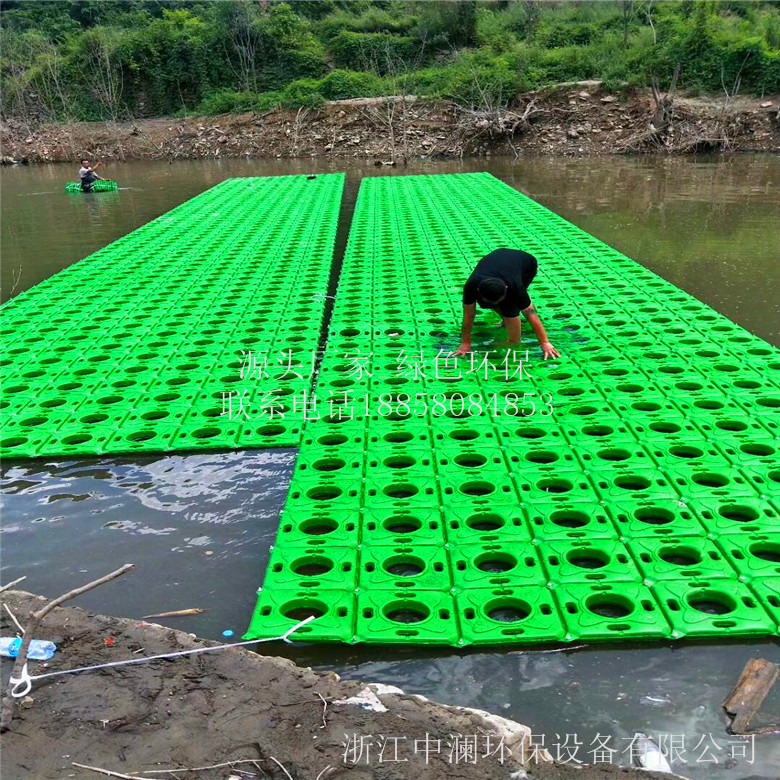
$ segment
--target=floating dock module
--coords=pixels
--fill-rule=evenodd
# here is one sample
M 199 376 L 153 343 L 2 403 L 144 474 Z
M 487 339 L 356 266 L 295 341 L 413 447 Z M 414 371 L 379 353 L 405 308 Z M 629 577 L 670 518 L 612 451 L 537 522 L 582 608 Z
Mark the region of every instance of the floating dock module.
M 296 398 L 311 387 L 312 352 L 317 350 L 344 180 L 343 174 L 230 179 L 205 192 L 11 300 L 0 312 L 4 343 L 2 404 L 3 428 L 0 452 L 5 457 L 66 456 L 224 448 L 296 446 L 302 425 L 289 414 Z
M 117 182 L 109 180 L 97 180 L 93 182 L 90 192 L 96 192 L 117 191 L 119 188 Z M 65 186 L 65 193 L 80 193 L 84 192 L 80 182 L 68 182 Z
M 275 637 L 307 615 L 319 616 L 295 635 L 325 641 L 454 645 L 633 640 L 777 634 L 780 617 L 780 352 L 702 303 L 486 173 L 364 179 L 360 190 L 317 386 L 318 396 L 344 399 L 306 426 L 283 517 L 247 638 Z M 463 284 L 479 257 L 498 247 L 524 248 L 539 259 L 540 269 L 530 294 L 562 359 L 543 363 L 538 345 L 526 323 L 522 348 L 486 351 L 496 334 L 494 314 L 478 314 L 474 357 L 454 365 L 441 357 L 455 347 Z

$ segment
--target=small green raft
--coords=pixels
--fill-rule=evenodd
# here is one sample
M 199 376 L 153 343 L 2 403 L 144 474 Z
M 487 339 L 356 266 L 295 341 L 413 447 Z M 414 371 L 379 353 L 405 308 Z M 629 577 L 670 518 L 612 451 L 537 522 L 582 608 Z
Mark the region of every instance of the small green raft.
M 117 191 L 119 188 L 117 182 L 108 180 L 97 180 L 93 182 L 90 192 L 96 192 Z M 83 192 L 80 182 L 68 182 L 65 186 L 65 192 L 70 193 Z

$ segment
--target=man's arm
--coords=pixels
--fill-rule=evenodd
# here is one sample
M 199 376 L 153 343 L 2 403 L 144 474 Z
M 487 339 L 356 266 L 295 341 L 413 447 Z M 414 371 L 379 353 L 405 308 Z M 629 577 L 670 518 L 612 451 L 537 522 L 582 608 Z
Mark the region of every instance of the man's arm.
M 560 357 L 560 354 L 549 341 L 544 327 L 534 307 L 533 303 L 521 312 L 531 325 L 536 335 L 542 349 L 544 359 L 551 358 Z
M 461 343 L 459 348 L 454 354 L 455 356 L 464 355 L 471 351 L 471 333 L 476 311 L 476 304 L 463 304 L 463 314 L 461 330 Z
M 503 320 L 507 330 L 507 342 L 512 343 L 519 343 L 521 340 L 521 321 L 518 315 L 515 317 L 507 317 Z

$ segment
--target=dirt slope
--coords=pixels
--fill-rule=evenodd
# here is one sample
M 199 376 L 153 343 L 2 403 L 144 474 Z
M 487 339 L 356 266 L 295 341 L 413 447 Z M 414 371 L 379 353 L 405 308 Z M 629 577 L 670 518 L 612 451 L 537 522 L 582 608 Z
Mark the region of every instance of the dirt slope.
M 523 751 L 529 759 L 528 727 L 485 713 L 441 705 L 382 686 L 370 688 L 360 682 L 341 682 L 335 674 L 319 674 L 278 658 L 263 657 L 243 648 L 56 678 L 36 684 L 29 698 L 19 703 L 11 730 L 3 736 L 2 773 L 3 780 L 82 778 L 100 778 L 99 774 L 72 766 L 74 762 L 138 778 L 152 770 L 209 766 L 231 761 L 254 761 L 192 773 L 149 774 L 145 777 L 176 778 L 263 778 L 309 780 L 344 777 L 354 780 L 534 779 L 652 778 L 655 773 L 606 767 L 577 769 L 566 765 L 521 763 Z M 45 620 L 45 634 L 59 645 L 58 653 L 46 669 L 34 662 L 32 674 L 205 646 L 212 644 L 155 624 L 92 614 L 76 608 L 58 607 Z M 446 742 L 454 734 L 478 735 L 480 755 L 488 735 L 496 746 L 502 736 L 511 753 L 501 764 L 496 756 L 471 763 L 451 763 Z M 380 763 L 375 746 L 368 764 L 344 761 L 346 735 L 400 737 L 398 755 L 408 761 L 389 761 L 395 743 L 390 740 Z M 30 611 L 44 603 L 41 598 L 22 591 L 7 591 L 2 598 L 24 624 Z M 430 752 L 427 764 L 422 750 L 414 752 L 415 740 L 426 740 L 441 739 L 441 753 Z M 4 609 L 0 630 L 5 637 L 15 631 Z M 2 679 L 4 687 L 10 673 L 11 661 L 3 658 Z
M 139 158 L 165 159 L 239 157 L 268 158 L 314 157 L 370 159 L 381 165 L 402 162 L 404 158 L 496 154 L 604 155 L 630 153 L 720 151 L 780 151 L 780 98 L 676 98 L 672 125 L 658 135 L 648 132 L 654 108 L 650 95 L 643 92 L 621 94 L 605 91 L 599 82 L 577 82 L 519 96 L 511 111 L 489 106 L 465 108 L 446 101 L 424 101 L 411 96 L 334 101 L 319 109 L 198 117 L 140 120 L 124 123 L 77 123 L 31 128 L 15 121 L 2 123 L 2 161 L 50 162 L 78 160 L 83 155 L 105 160 Z

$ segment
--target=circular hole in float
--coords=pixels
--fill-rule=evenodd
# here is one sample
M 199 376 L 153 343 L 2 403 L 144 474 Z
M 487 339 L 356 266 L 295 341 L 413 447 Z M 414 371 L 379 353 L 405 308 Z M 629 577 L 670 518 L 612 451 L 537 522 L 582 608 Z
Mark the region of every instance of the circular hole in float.
M 765 561 L 776 563 L 780 563 L 780 544 L 765 542 L 753 543 L 749 548 L 750 554 Z
M 290 568 L 296 575 L 308 577 L 320 576 L 332 570 L 334 566 L 332 559 L 322 556 L 306 556 L 296 560 L 291 563 Z
M 705 614 L 720 615 L 731 613 L 736 608 L 736 604 L 730 596 L 722 592 L 714 590 L 702 590 L 688 595 L 686 599 L 690 607 Z
M 482 571 L 490 573 L 500 573 L 508 571 L 514 568 L 517 564 L 517 560 L 511 555 L 504 553 L 486 553 L 477 557 L 474 561 L 475 566 Z
M 700 552 L 692 547 L 682 546 L 672 546 L 670 547 L 664 547 L 659 550 L 658 555 L 661 559 L 668 563 L 678 566 L 692 566 L 700 563 L 702 559 Z
M 566 555 L 568 562 L 577 567 L 587 569 L 597 569 L 602 568 L 609 563 L 609 556 L 601 551 L 594 548 L 580 549 L 570 550 Z
M 559 459 L 559 455 L 557 453 L 550 451 L 537 450 L 529 452 L 525 455 L 525 459 L 532 463 L 545 464 L 554 463 Z
M 406 469 L 410 468 L 416 464 L 416 459 L 408 456 L 392 456 L 385 459 L 383 463 L 386 467 L 394 469 Z
M 776 452 L 774 448 L 768 445 L 751 443 L 745 443 L 740 445 L 740 449 L 743 453 L 759 457 L 767 457 L 772 455 Z
M 312 468 L 318 471 L 329 472 L 340 470 L 346 466 L 346 462 L 344 460 L 337 458 L 326 458 L 315 461 L 312 465 Z
M 383 568 L 391 575 L 403 577 L 414 577 L 419 575 L 425 570 L 425 563 L 422 559 L 412 556 L 393 556 L 382 562 Z
M 737 504 L 728 504 L 718 508 L 718 513 L 726 519 L 738 522 L 745 523 L 752 522 L 759 519 L 759 513 L 751 507 Z
M 581 528 L 589 524 L 590 518 L 583 512 L 571 510 L 557 510 L 550 515 L 550 521 L 556 525 L 565 528 Z
M 634 609 L 633 603 L 628 599 L 618 595 L 612 594 L 605 595 L 599 594 L 588 598 L 585 603 L 586 608 L 591 612 L 602 617 L 611 618 L 621 618 L 626 617 L 632 613 Z
M 567 480 L 559 478 L 546 478 L 548 479 L 543 479 L 536 483 L 538 488 L 546 492 L 559 494 L 571 491 L 573 488 L 573 484 Z
M 651 486 L 651 483 L 649 479 L 636 475 L 622 475 L 615 478 L 614 483 L 619 488 L 631 491 L 640 491 L 645 490 Z
M 494 492 L 496 488 L 494 485 L 485 481 L 474 481 L 465 483 L 460 486 L 460 491 L 466 495 L 475 496 L 481 496 L 488 495 Z
M 401 483 L 387 485 L 383 490 L 384 494 L 391 498 L 400 499 L 410 498 L 416 495 L 420 491 L 417 487 L 411 484 Z
M 308 618 L 317 618 L 321 617 L 327 613 L 328 609 L 326 605 L 318 601 L 301 599 L 288 602 L 281 607 L 280 611 L 283 616 L 294 621 L 299 622 Z
M 527 603 L 519 599 L 506 598 L 492 600 L 485 604 L 484 611 L 488 618 L 499 623 L 509 623 L 521 621 L 525 619 L 531 614 L 532 610 L 531 606 Z
M 468 527 L 474 530 L 486 532 L 495 531 L 503 527 L 506 524 L 504 518 L 497 514 L 491 513 L 479 513 L 470 516 L 465 522 Z
M 619 462 L 627 460 L 631 458 L 631 453 L 627 450 L 620 448 L 610 448 L 597 451 L 596 455 L 599 459 L 615 462 Z
M 683 459 L 694 459 L 702 457 L 704 453 L 701 449 L 687 445 L 675 445 L 669 449 L 669 453 L 674 456 Z
M 338 523 L 334 520 L 330 518 L 312 518 L 301 523 L 299 527 L 302 533 L 313 536 L 324 536 L 338 529 Z
M 487 462 L 487 458 L 485 456 L 475 453 L 466 453 L 455 456 L 454 461 L 456 464 L 464 468 L 476 468 L 482 466 Z
M 728 485 L 730 481 L 729 478 L 724 475 L 711 472 L 701 472 L 693 475 L 691 478 L 694 482 L 705 487 L 719 488 Z
M 671 511 L 662 508 L 654 507 L 642 507 L 634 511 L 634 517 L 639 521 L 651 525 L 665 525 L 674 521 L 675 517 Z
M 316 501 L 328 501 L 336 499 L 342 494 L 342 490 L 335 486 L 321 485 L 312 488 L 307 491 L 307 497 Z
M 401 443 L 409 441 L 414 438 L 413 434 L 406 431 L 392 431 L 383 436 L 384 440 L 391 443 Z
M 406 624 L 412 624 L 421 622 L 428 618 L 430 614 L 429 608 L 423 604 L 418 602 L 405 602 L 398 601 L 387 604 L 384 608 L 384 614 L 386 618 L 394 622 Z
M 422 527 L 422 523 L 418 518 L 411 516 L 394 516 L 383 521 L 382 525 L 385 530 L 393 534 L 408 534 L 416 532 Z

